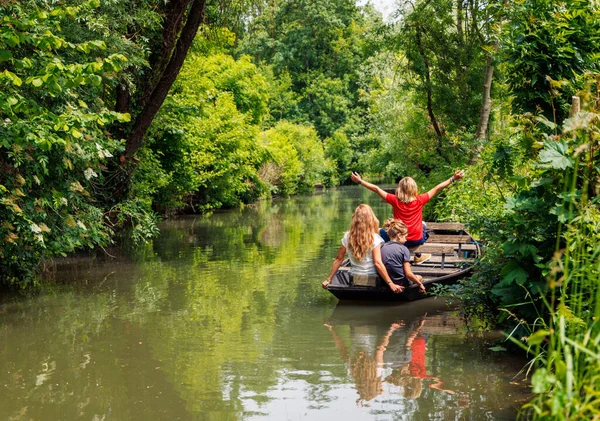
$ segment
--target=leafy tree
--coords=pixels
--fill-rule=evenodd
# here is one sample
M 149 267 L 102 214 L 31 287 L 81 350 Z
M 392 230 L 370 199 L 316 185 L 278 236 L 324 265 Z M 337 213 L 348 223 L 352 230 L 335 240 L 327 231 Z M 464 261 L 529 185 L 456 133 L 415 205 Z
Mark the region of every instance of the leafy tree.
M 346 128 L 353 115 L 362 114 L 356 93 L 361 62 L 376 49 L 369 43 L 367 34 L 370 29 L 353 1 L 345 0 L 334 2 L 324 0 L 312 1 L 305 0 L 279 1 L 266 2 L 251 22 L 247 32 L 241 41 L 239 51 L 253 57 L 257 63 L 270 63 L 276 76 L 289 75 L 293 92 L 298 96 L 299 117 L 293 113 L 286 113 L 281 117 L 299 122 L 309 122 L 313 124 L 322 138 L 330 136 L 338 129 Z M 381 21 L 369 24 L 376 25 Z
M 129 121 L 129 115 L 111 111 L 101 97 L 102 91 L 111 87 L 127 60 L 123 54 L 109 54 L 105 41 L 98 39 L 76 42 L 69 41 L 59 30 L 65 20 L 73 25 L 81 11 L 98 6 L 94 1 L 77 6 L 56 7 L 49 11 L 28 5 L 10 4 L 0 6 L 3 24 L 0 28 L 0 139 L 0 165 L 2 169 L 0 176 L 0 218 L 3 222 L 0 231 L 3 240 L 0 244 L 0 279 L 11 285 L 27 286 L 34 282 L 40 260 L 70 252 L 79 247 L 101 245 L 109 242 L 112 231 L 106 223 L 105 214 L 94 200 L 94 195 L 102 180 L 102 171 L 108 160 L 122 150 L 120 140 L 104 130 L 109 124 Z M 153 230 L 150 223 L 144 229 Z
M 507 12 L 507 24 L 503 27 L 502 49 L 506 78 L 510 89 L 515 98 L 513 102 L 516 111 L 537 113 L 538 109 L 550 120 L 560 124 L 567 117 L 571 97 L 583 87 L 582 75 L 587 71 L 597 72 L 600 68 L 600 54 L 597 47 L 600 42 L 600 9 L 591 2 L 583 0 L 575 0 L 567 2 L 555 2 L 547 0 L 528 0 L 512 3 Z
M 406 88 L 417 92 L 416 105 L 426 110 L 436 142 L 435 147 L 437 154 L 449 163 L 456 158 L 448 133 L 457 133 L 474 130 L 476 126 L 481 104 L 481 87 L 483 86 L 484 66 L 480 22 L 477 18 L 481 4 L 474 2 L 444 0 L 408 2 L 407 6 L 399 11 L 403 17 L 395 44 L 406 55 L 407 66 L 415 78 L 404 78 L 402 82 Z
M 324 142 L 325 154 L 326 158 L 332 161 L 337 171 L 332 175 L 337 183 L 341 183 L 348 179 L 349 175 L 352 171 L 351 164 L 353 157 L 353 153 L 350 142 L 346 134 L 342 131 L 338 129 L 330 138 L 326 138 Z
M 152 129 L 149 150 L 144 153 L 154 157 L 147 163 L 140 163 L 140 174 L 135 179 L 139 189 L 146 191 L 155 198 L 155 202 L 159 207 L 173 208 L 182 207 L 185 202 L 197 210 L 231 206 L 254 199 L 263 193 L 263 185 L 256 173 L 263 160 L 264 153 L 258 143 L 259 123 L 268 116 L 268 86 L 255 65 L 251 64 L 245 56 L 237 60 L 223 52 L 208 55 L 192 52 L 185 64 L 172 92 Z M 146 181 L 158 177 L 169 181 L 156 190 Z M 205 39 L 200 35 L 194 51 L 209 51 L 203 47 Z
M 292 194 L 311 187 L 318 183 L 330 183 L 326 178 L 326 174 L 330 174 L 332 169 L 332 163 L 325 158 L 322 144 L 313 128 L 294 124 L 286 121 L 280 121 L 276 126 L 262 134 L 262 143 L 269 155 L 267 160 L 260 170 L 261 178 L 267 182 L 275 193 L 282 194 Z

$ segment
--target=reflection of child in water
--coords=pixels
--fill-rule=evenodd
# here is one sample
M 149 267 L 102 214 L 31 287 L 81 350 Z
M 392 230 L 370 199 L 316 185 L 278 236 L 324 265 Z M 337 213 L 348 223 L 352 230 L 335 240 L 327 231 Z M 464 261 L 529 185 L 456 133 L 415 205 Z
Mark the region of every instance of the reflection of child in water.
M 356 403 L 360 405 L 373 399 L 383 392 L 382 372 L 384 360 L 383 356 L 388 346 L 393 333 L 404 326 L 403 321 L 392 324 L 377 346 L 373 357 L 369 352 L 362 350 L 357 351 L 350 357 L 344 342 L 338 335 L 332 326 L 327 323 L 323 324 L 331 331 L 334 341 L 340 352 L 345 362 L 349 364 L 350 373 L 354 379 L 359 398 Z M 435 382 L 428 387 L 454 394 L 454 391 L 442 388 L 443 384 L 440 379 L 426 375 L 425 359 L 426 343 L 425 337 L 420 335 L 420 331 L 425 322 L 425 315 L 417 328 L 412 331 L 406 340 L 404 346 L 411 353 L 410 362 L 403 364 L 401 368 L 394 369 L 390 375 L 385 378 L 385 382 L 403 387 L 403 396 L 410 399 L 419 398 L 422 392 L 422 379 L 431 379 Z
M 393 323 L 381 340 L 375 350 L 374 356 L 363 350 L 359 350 L 349 357 L 346 345 L 330 324 L 323 324 L 331 331 L 334 341 L 340 352 L 345 362 L 349 364 L 350 372 L 355 381 L 356 388 L 359 396 L 356 404 L 361 405 L 365 402 L 373 399 L 383 392 L 382 379 L 380 369 L 383 365 L 383 354 L 389 343 L 389 339 L 395 331 L 404 326 L 402 323 Z
M 403 396 L 410 399 L 415 399 L 421 396 L 422 390 L 422 379 L 431 379 L 435 382 L 429 385 L 430 388 L 439 390 L 451 394 L 455 394 L 453 390 L 444 389 L 442 381 L 436 377 L 426 375 L 426 362 L 425 358 L 426 346 L 426 339 L 419 331 L 425 322 L 425 318 L 423 318 L 418 328 L 411 334 L 407 340 L 406 345 L 411 351 L 411 361 L 398 369 L 394 369 L 390 375 L 384 381 L 403 388 Z
M 360 405 L 364 401 L 369 401 L 373 399 L 383 392 L 382 379 L 379 373 L 376 361 L 369 356 L 365 351 L 358 351 L 350 360 L 350 368 L 351 374 L 355 380 L 356 389 L 359 395 L 357 402 Z

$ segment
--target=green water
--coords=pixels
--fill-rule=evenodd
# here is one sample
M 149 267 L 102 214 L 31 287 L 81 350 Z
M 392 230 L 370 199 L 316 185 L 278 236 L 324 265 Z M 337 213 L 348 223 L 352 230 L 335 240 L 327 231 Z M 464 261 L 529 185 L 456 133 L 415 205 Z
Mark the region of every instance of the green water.
M 444 299 L 427 299 L 412 303 L 391 305 L 342 305 L 319 285 L 327 275 L 354 208 L 363 201 L 372 204 L 381 221 L 391 214 L 391 209 L 373 194 L 353 187 L 217 213 L 204 217 L 185 217 L 163 223 L 160 237 L 144 247 L 108 250 L 115 258 L 98 255 L 58 261 L 51 276 L 56 282 L 47 292 L 28 298 L 3 296 L 0 301 L 0 420 L 333 420 L 455 420 L 514 419 L 524 391 L 510 382 L 525 363 L 506 354 L 489 352 L 490 341 L 485 335 L 469 333 L 455 307 L 449 307 Z

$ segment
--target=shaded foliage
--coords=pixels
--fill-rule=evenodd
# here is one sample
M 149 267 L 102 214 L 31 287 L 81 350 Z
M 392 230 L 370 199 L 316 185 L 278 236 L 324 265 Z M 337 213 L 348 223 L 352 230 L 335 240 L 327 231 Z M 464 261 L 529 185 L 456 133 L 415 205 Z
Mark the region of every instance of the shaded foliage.
M 600 71 L 600 54 L 597 47 L 600 42 L 600 10 L 591 1 L 579 0 L 564 2 L 557 2 L 546 0 L 527 1 L 511 3 L 507 11 L 507 22 L 503 29 L 502 53 L 504 70 L 511 93 L 515 96 L 514 105 L 517 112 L 536 112 L 540 109 L 549 120 L 560 123 L 567 117 L 571 96 L 583 88 L 583 81 L 581 77 L 585 71 Z

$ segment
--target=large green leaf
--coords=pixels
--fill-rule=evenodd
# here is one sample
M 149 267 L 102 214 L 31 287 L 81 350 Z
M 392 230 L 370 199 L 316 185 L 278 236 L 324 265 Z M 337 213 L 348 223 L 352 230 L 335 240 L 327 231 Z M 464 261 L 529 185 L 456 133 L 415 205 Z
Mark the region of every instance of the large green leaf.
M 551 141 L 546 143 L 545 148 L 539 153 L 539 166 L 542 168 L 548 168 L 562 170 L 572 167 L 573 163 L 572 159 L 567 156 L 568 146 L 564 141 L 556 142 L 558 141 Z

